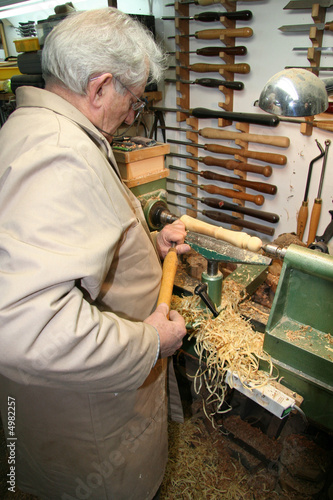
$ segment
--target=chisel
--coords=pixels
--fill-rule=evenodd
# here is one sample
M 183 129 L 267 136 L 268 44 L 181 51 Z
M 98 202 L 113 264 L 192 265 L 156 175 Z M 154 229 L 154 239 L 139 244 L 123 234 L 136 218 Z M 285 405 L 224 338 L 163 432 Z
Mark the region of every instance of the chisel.
M 224 0 L 184 0 L 178 3 L 186 5 L 190 4 L 194 4 L 204 6 L 213 5 L 211 4 L 216 4 L 220 3 L 220 4 L 224 3 Z M 164 6 L 174 6 L 176 2 L 172 2 L 174 3 L 167 4 Z M 229 0 L 229 2 L 235 2 L 238 0 Z M 245 1 L 253 1 L 251 0 L 242 0 Z M 324 1 L 326 0 L 322 0 L 320 1 Z
M 296 233 L 301 242 L 302 241 L 308 217 L 308 195 L 310 184 L 312 173 L 314 163 L 323 157 L 325 153 L 324 150 L 316 138 L 316 143 L 321 153 L 310 162 L 308 172 L 305 191 L 304 198 L 302 204 L 298 213 L 297 222 L 297 229 Z
M 169 66 L 168 69 L 172 69 L 181 68 L 196 72 L 202 73 L 211 72 L 219 72 L 222 70 L 229 71 L 233 73 L 243 74 L 247 74 L 250 72 L 250 68 L 249 64 L 245 63 L 231 64 L 214 64 L 200 63 L 196 63 L 188 66 Z
M 178 82 L 186 84 L 196 84 L 200 86 L 212 88 L 218 88 L 221 86 L 234 90 L 244 90 L 244 83 L 237 81 L 230 81 L 208 78 L 202 78 L 194 80 L 171 79 L 167 78 L 163 82 L 170 83 L 176 83 Z
M 200 185 L 193 183 L 184 182 L 177 179 L 167 178 L 167 180 L 172 182 L 194 187 L 201 189 L 211 194 L 219 194 L 226 197 L 241 200 L 248 201 L 260 206 L 265 202 L 264 196 L 260 195 L 253 195 L 240 191 L 228 189 L 221 188 L 217 186 L 208 184 L 206 185 Z
M 291 50 L 296 51 L 309 51 L 307 50 L 312 49 L 315 51 L 319 51 L 323 52 L 326 51 L 330 52 L 333 51 L 333 47 L 295 47 Z
M 182 51 L 168 52 L 169 55 L 174 55 L 178 53 L 185 54 L 192 54 L 191 53 L 208 57 L 218 56 L 223 53 L 230 55 L 241 56 L 247 54 L 247 48 L 244 46 L 227 47 L 215 46 L 205 47 L 192 51 Z
M 216 144 L 200 144 L 183 141 L 168 139 L 167 142 L 177 144 L 196 147 L 197 148 L 202 148 L 207 151 L 216 153 L 221 154 L 234 155 L 238 155 L 247 158 L 255 159 L 261 161 L 281 165 L 285 165 L 287 162 L 287 156 L 274 153 L 262 152 L 250 151 L 243 148 L 234 148 L 223 146 Z
M 259 143 L 267 145 L 271 145 L 284 148 L 288 148 L 290 144 L 290 139 L 285 136 L 265 135 L 240 132 L 229 131 L 221 129 L 218 129 L 207 127 L 199 130 L 187 129 L 179 127 L 163 127 L 161 126 L 157 128 L 162 128 L 168 130 L 172 130 L 184 132 L 189 132 L 198 133 L 202 137 L 213 139 L 232 140 L 240 140 L 246 142 L 250 142 Z
M 169 165 L 168 168 L 172 170 L 176 170 L 185 172 L 191 174 L 197 175 L 204 178 L 208 180 L 218 181 L 249 188 L 262 193 L 268 194 L 275 195 L 277 191 L 277 186 L 271 184 L 253 181 L 248 180 L 240 178 L 222 175 L 211 171 L 196 171 L 191 169 Z
M 322 168 L 320 180 L 317 197 L 315 198 L 310 220 L 309 231 L 307 245 L 308 246 L 315 241 L 316 234 L 318 227 L 320 217 L 321 213 L 322 202 L 321 195 L 326 167 L 329 147 L 331 143 L 331 140 L 325 140 L 325 151 Z
M 314 4 L 318 4 L 322 7 L 328 8 L 329 7 L 333 6 L 333 0 L 292 0 L 282 9 L 286 10 L 291 9 L 312 9 L 313 5 Z
M 168 193 L 178 196 L 184 197 L 199 201 L 204 204 L 212 208 L 220 210 L 224 210 L 246 215 L 262 220 L 273 223 L 279 223 L 279 218 L 278 214 L 263 211 L 234 204 L 214 198 L 210 198 L 204 197 L 202 198 L 193 196 L 189 193 L 186 194 L 174 191 L 168 189 Z
M 169 36 L 168 39 L 173 39 L 177 37 L 177 36 L 182 37 L 194 37 L 198 39 L 210 40 L 219 39 L 223 36 L 233 38 L 247 38 L 252 37 L 253 33 L 252 29 L 248 27 L 238 28 L 214 29 L 210 29 L 198 31 L 193 34 L 185 34 L 173 36 Z
M 216 211 L 208 210 L 201 210 L 190 207 L 180 204 L 178 204 L 168 201 L 168 204 L 171 205 L 176 206 L 190 210 L 200 213 L 209 218 L 216 221 L 244 228 L 249 229 L 269 235 L 274 235 L 275 229 L 256 223 L 222 213 Z
M 221 17 L 224 17 L 230 20 L 240 20 L 244 21 L 251 20 L 253 16 L 251 11 L 247 10 L 231 12 L 223 11 L 225 12 L 202 12 L 193 16 L 165 17 L 160 18 L 163 20 L 173 20 L 177 19 L 182 20 L 191 20 L 210 23 L 209 22 L 221 21 L 220 20 Z
M 308 31 L 313 27 L 317 28 L 318 30 L 325 31 L 333 31 L 333 22 L 327 22 L 325 23 L 304 24 L 292 25 L 285 25 L 278 28 L 280 31 L 285 32 L 304 32 Z

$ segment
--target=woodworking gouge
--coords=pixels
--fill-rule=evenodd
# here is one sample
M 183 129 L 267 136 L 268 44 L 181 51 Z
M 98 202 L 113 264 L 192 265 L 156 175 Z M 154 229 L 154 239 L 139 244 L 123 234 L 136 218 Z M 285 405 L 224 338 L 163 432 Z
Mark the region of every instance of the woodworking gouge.
M 190 207 L 180 204 L 178 204 L 168 201 L 168 204 L 176 206 L 190 210 L 200 213 L 213 220 L 223 223 L 234 225 L 245 228 L 260 232 L 264 234 L 270 235 L 274 235 L 275 229 L 253 222 L 242 219 L 212 210 L 201 210 Z
M 218 88 L 221 86 L 234 90 L 244 90 L 244 83 L 237 81 L 230 81 L 208 78 L 202 78 L 194 80 L 171 79 L 167 78 L 163 82 L 170 83 L 176 83 L 178 82 L 186 84 L 196 84 L 200 86 L 212 88 Z
M 318 227 L 321 212 L 322 202 L 321 195 L 325 173 L 327 162 L 328 153 L 331 142 L 330 140 L 325 140 L 325 151 L 322 168 L 320 180 L 317 197 L 315 198 L 313 207 L 310 219 L 309 231 L 307 245 L 308 246 L 315 241 L 316 234 Z
M 223 129 L 219 129 L 207 127 L 197 130 L 181 128 L 182 127 L 163 127 L 161 126 L 157 128 L 163 128 L 167 130 L 172 130 L 184 132 L 191 132 L 199 134 L 202 137 L 213 139 L 232 140 L 240 140 L 246 142 L 251 142 L 258 143 L 280 147 L 284 148 L 288 148 L 290 144 L 290 139 L 285 136 L 265 135 L 240 132 L 228 131 Z M 270 175 L 266 175 L 267 177 Z
M 227 176 L 210 171 L 202 170 L 204 171 L 196 171 L 192 169 L 169 165 L 168 168 L 172 170 L 176 170 L 185 172 L 191 174 L 197 175 L 206 179 L 207 180 L 211 180 L 218 181 L 240 186 L 246 187 L 254 190 L 260 192 L 267 194 L 275 195 L 277 191 L 277 186 L 271 184 L 253 181 L 235 177 Z
M 196 64 L 191 64 L 187 66 L 180 66 L 182 65 L 174 66 L 169 66 L 168 69 L 172 69 L 181 68 L 196 72 L 202 73 L 211 72 L 219 72 L 222 70 L 229 71 L 233 73 L 243 74 L 247 74 L 250 72 L 250 68 L 249 64 L 245 63 L 229 64 L 216 64 L 198 63 L 194 63 Z
M 205 47 L 192 51 L 180 51 L 168 52 L 169 55 L 174 55 L 178 53 L 181 54 L 187 53 L 191 54 L 191 53 L 204 56 L 209 57 L 219 56 L 221 52 L 230 55 L 241 56 L 247 54 L 247 48 L 244 46 L 232 46 L 228 47 L 214 46 L 209 47 Z
M 253 195 L 240 191 L 228 189 L 221 188 L 217 186 L 208 184 L 206 185 L 200 185 L 183 181 L 177 179 L 173 179 L 168 177 L 167 181 L 194 187 L 201 189 L 211 194 L 218 194 L 230 198 L 247 201 L 254 203 L 257 205 L 262 206 L 265 200 L 263 195 Z
M 199 144 L 186 141 L 180 141 L 172 139 L 168 139 L 167 142 L 181 145 L 192 146 L 196 148 L 202 148 L 207 151 L 216 153 L 221 154 L 234 155 L 238 155 L 246 158 L 250 158 L 265 162 L 281 165 L 285 165 L 287 162 L 287 156 L 274 153 L 262 152 L 250 151 L 246 149 L 242 148 L 234 148 L 223 146 L 216 144 Z
M 332 6 L 333 6 L 333 0 L 292 0 L 282 9 L 286 10 L 291 9 L 312 9 L 313 5 L 314 4 L 318 4 L 322 7 L 328 8 Z
M 240 205 L 230 203 L 216 198 L 204 197 L 198 197 L 194 196 L 189 193 L 182 193 L 174 191 L 167 189 L 168 193 L 177 196 L 179 196 L 199 201 L 204 204 L 210 207 L 215 209 L 229 211 L 250 216 L 258 219 L 273 223 L 279 223 L 279 215 L 274 213 L 267 212 L 251 208 Z
M 204 6 L 221 3 L 220 4 L 224 3 L 224 0 L 183 0 L 178 4 L 194 4 Z M 164 6 L 174 6 L 176 2 L 172 2 L 174 3 L 167 4 Z M 231 3 L 238 1 L 236 0 L 229 0 Z M 251 0 L 242 0 L 245 1 L 253 1 Z M 324 1 L 326 0 L 322 0 L 320 1 Z
M 280 31 L 285 32 L 304 32 L 308 31 L 313 27 L 317 28 L 319 30 L 329 31 L 333 31 L 333 22 L 327 22 L 325 23 L 304 24 L 292 25 L 285 25 L 278 28 Z
M 321 153 L 310 162 L 308 172 L 305 191 L 304 198 L 302 204 L 298 213 L 297 222 L 297 231 L 296 231 L 298 238 L 302 241 L 308 217 L 308 195 L 309 189 L 312 173 L 314 163 L 323 157 L 325 153 L 324 150 L 316 138 L 316 143 Z
M 157 302 L 157 306 L 162 303 L 166 303 L 170 308 L 174 282 L 177 269 L 178 265 L 178 260 L 177 251 L 175 247 L 176 245 L 173 243 L 166 256 L 163 262 L 162 276 L 159 294 Z
M 161 20 L 173 20 L 177 19 L 182 20 L 191 20 L 210 23 L 209 22 L 221 21 L 220 20 L 222 16 L 230 20 L 239 20 L 246 21 L 252 19 L 252 12 L 248 10 L 241 10 L 243 11 L 229 12 L 226 11 L 222 12 L 202 12 L 193 16 L 178 16 L 162 17 Z
M 333 51 L 333 47 L 295 47 L 291 50 L 296 51 L 309 51 L 307 50 L 312 49 L 315 51 L 322 51 L 320 52 L 328 51 Z
M 182 37 L 194 37 L 198 39 L 210 40 L 219 39 L 222 37 L 238 38 L 247 38 L 252 37 L 253 33 L 252 29 L 248 27 L 242 28 L 236 28 L 214 29 L 209 29 L 205 30 L 197 31 L 193 34 L 182 34 L 173 36 L 169 36 L 168 39 L 173 39 L 177 37 L 177 36 Z

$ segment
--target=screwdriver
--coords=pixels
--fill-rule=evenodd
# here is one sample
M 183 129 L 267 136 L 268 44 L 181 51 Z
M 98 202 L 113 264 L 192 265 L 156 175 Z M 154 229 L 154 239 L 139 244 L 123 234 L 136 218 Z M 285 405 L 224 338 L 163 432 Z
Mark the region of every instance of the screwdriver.
M 316 138 L 316 143 L 321 153 L 315 158 L 310 162 L 308 172 L 304 198 L 298 214 L 297 223 L 297 235 L 301 242 L 302 241 L 308 217 L 308 195 L 309 189 L 312 173 L 314 163 L 325 155 L 324 150 Z
M 193 34 L 179 35 L 173 36 L 169 36 L 168 39 L 173 39 L 177 37 L 177 36 L 182 37 L 194 37 L 198 39 L 203 39 L 208 40 L 219 39 L 223 36 L 234 38 L 238 37 L 247 38 L 251 37 L 253 34 L 253 30 L 248 27 L 243 28 L 238 28 L 216 29 L 210 29 L 198 31 Z
M 267 212 L 234 204 L 214 198 L 206 197 L 198 197 L 194 196 L 189 193 L 186 194 L 174 191 L 168 189 L 168 193 L 179 196 L 188 198 L 199 201 L 204 204 L 212 208 L 220 210 L 224 210 L 246 215 L 269 222 L 274 223 L 279 223 L 279 215 L 274 213 Z
M 204 56 L 209 57 L 218 56 L 222 52 L 229 55 L 237 55 L 239 56 L 247 54 L 247 48 L 244 46 L 227 47 L 215 46 L 211 46 L 209 47 L 205 47 L 192 51 L 181 51 L 182 54 L 186 53 L 193 53 Z M 174 55 L 181 52 L 180 51 L 168 52 L 169 55 Z
M 257 191 L 268 194 L 275 195 L 277 191 L 277 186 L 267 183 L 252 181 L 240 178 L 229 176 L 227 176 L 210 171 L 205 170 L 201 171 L 196 171 L 191 169 L 169 165 L 169 169 L 181 171 L 200 176 L 206 179 L 211 180 L 219 181 L 232 184 L 250 188 Z
M 321 212 L 322 202 L 321 195 L 326 167 L 329 147 L 332 141 L 329 140 L 325 140 L 325 151 L 322 168 L 319 186 L 317 196 L 314 201 L 314 203 L 311 215 L 307 245 L 308 246 L 315 241 L 316 234 L 318 227 Z
M 252 19 L 252 12 L 248 10 L 242 10 L 244 11 L 230 12 L 204 12 L 190 16 L 168 17 L 162 17 L 161 20 L 173 20 L 177 19 L 182 20 L 192 20 L 196 21 L 207 22 L 207 23 L 212 22 L 219 21 L 222 16 L 230 20 L 241 20 L 246 21 Z
M 202 78 L 194 80 L 169 79 L 168 78 L 163 80 L 168 83 L 176 83 L 178 82 L 186 84 L 196 84 L 200 86 L 212 88 L 217 88 L 221 86 L 231 89 L 236 90 L 244 90 L 244 83 L 237 81 L 230 81 L 208 78 Z
M 193 207 L 189 207 L 181 204 L 178 204 L 168 201 L 168 204 L 191 210 L 200 213 L 209 218 L 216 221 L 249 229 L 260 232 L 264 234 L 270 235 L 274 235 L 275 229 L 253 222 L 249 221 L 212 210 L 200 210 Z

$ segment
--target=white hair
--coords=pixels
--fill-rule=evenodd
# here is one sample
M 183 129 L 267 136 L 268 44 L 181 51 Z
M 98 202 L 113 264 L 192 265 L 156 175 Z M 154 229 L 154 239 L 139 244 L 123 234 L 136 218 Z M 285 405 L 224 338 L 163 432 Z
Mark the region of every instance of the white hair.
M 110 7 L 70 14 L 51 31 L 46 38 L 42 52 L 42 68 L 45 81 L 54 81 L 63 85 L 72 91 L 84 95 L 90 78 L 105 73 L 112 73 L 120 82 L 114 81 L 116 86 L 119 82 L 126 86 L 133 87 L 143 85 L 149 76 L 149 82 L 157 82 L 161 78 L 165 68 L 166 56 L 155 42 L 153 36 L 148 29 L 136 20 L 115 8 Z M 116 91 L 123 92 L 123 87 L 119 84 Z

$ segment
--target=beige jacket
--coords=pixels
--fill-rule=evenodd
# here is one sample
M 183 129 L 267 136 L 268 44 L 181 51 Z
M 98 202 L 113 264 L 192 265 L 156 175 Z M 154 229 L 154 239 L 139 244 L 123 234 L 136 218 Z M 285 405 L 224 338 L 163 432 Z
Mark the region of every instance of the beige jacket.
M 24 87 L 17 90 L 17 108 L 0 131 L 0 371 L 1 411 L 5 428 L 7 420 L 7 397 L 14 397 L 16 402 L 16 484 L 25 490 L 48 500 L 58 499 L 135 500 L 152 498 L 162 480 L 167 454 L 165 377 L 166 361 L 158 361 L 153 369 L 158 349 L 158 335 L 153 327 L 142 322 L 154 309 L 161 277 L 161 267 L 138 201 L 122 183 L 110 146 L 104 138 L 79 111 L 57 95 L 40 89 Z

